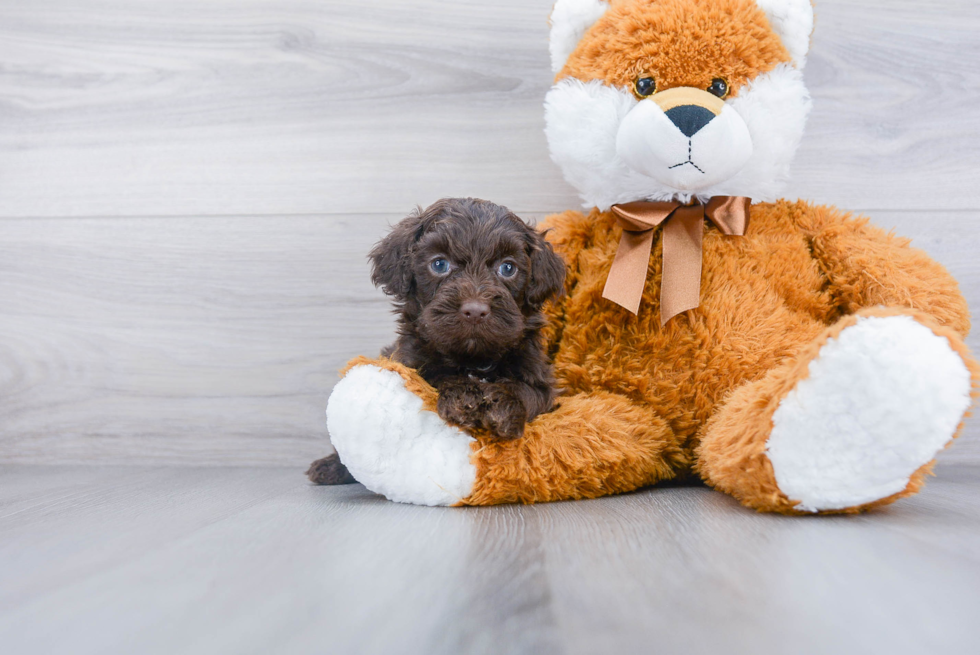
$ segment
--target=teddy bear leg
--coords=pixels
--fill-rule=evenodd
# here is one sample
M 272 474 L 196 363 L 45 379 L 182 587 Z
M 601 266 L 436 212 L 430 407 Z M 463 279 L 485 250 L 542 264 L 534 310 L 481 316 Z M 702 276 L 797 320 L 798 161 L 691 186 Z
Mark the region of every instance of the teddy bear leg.
M 649 406 L 636 404 L 626 397 L 605 391 L 560 398 L 558 407 L 552 412 L 539 416 L 527 426 L 523 438 L 505 441 L 488 437 L 478 437 L 472 460 L 477 469 L 474 487 L 462 504 L 485 505 L 504 503 L 528 503 L 597 497 L 631 491 L 675 476 L 677 470 L 689 468 L 690 459 L 665 421 Z
M 603 392 L 562 398 L 556 411 L 541 415 L 527 425 L 523 438 L 502 440 L 487 436 L 474 437 L 444 422 L 436 412 L 437 393 L 411 370 L 390 361 L 361 359 L 355 362 L 335 388 L 328 402 L 327 417 L 331 438 L 342 462 L 358 482 L 394 501 L 426 505 L 483 505 L 513 502 L 536 502 L 600 496 L 628 491 L 672 477 L 677 469 L 689 465 L 689 456 L 683 452 L 666 423 L 650 407 L 636 405 L 624 397 Z
M 443 422 L 436 412 L 437 392 L 413 370 L 386 359 L 358 358 L 351 363 L 329 397 L 327 409 L 327 424 L 331 440 L 342 462 L 356 480 L 369 489 L 394 501 L 426 505 L 454 505 L 468 496 L 475 482 L 476 468 L 470 461 L 474 439 L 459 429 Z
M 937 453 L 957 435 L 979 377 L 980 370 L 957 333 L 914 311 L 874 309 L 845 317 L 802 350 L 795 359 L 770 372 L 765 378 L 737 389 L 706 425 L 697 452 L 696 468 L 708 484 L 732 495 L 751 508 L 790 514 L 855 512 L 889 503 L 919 491 Z

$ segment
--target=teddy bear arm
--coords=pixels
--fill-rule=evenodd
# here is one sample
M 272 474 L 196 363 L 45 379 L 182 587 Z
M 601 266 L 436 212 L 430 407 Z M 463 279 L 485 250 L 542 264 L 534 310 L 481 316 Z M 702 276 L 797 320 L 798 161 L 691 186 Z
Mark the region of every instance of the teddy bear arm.
M 964 337 L 970 330 L 969 309 L 956 281 L 945 268 L 922 251 L 910 246 L 908 239 L 895 236 L 869 224 L 865 220 L 843 217 L 811 236 L 811 248 L 830 284 L 830 291 L 834 301 L 844 314 L 853 314 L 861 309 L 879 306 L 914 309 L 930 315 L 941 325 L 948 326 Z

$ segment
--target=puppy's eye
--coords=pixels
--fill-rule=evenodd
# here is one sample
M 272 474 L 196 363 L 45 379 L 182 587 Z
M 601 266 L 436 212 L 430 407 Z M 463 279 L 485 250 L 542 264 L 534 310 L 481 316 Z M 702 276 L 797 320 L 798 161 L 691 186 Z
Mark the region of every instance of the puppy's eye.
M 512 278 L 516 274 L 518 269 L 516 265 L 512 262 L 503 262 L 498 266 L 497 271 L 500 276 L 504 278 Z
M 634 86 L 634 92 L 637 97 L 644 98 L 653 94 L 656 90 L 656 83 L 653 77 L 641 77 L 636 80 Z
M 728 84 L 723 78 L 715 78 L 707 89 L 708 92 L 720 98 L 725 98 L 728 94 L 729 91 Z
M 449 273 L 451 269 L 451 266 L 448 260 L 444 258 L 436 258 L 430 264 L 430 270 L 437 275 L 445 275 Z

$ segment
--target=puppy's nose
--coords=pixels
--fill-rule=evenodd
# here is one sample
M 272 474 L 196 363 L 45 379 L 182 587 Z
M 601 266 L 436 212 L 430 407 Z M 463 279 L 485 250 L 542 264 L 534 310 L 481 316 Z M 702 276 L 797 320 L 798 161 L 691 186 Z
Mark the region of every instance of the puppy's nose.
M 688 138 L 692 137 L 715 118 L 715 113 L 706 108 L 696 105 L 689 104 L 675 107 L 665 112 L 668 119 Z
M 490 313 L 490 308 L 488 304 L 484 302 L 476 300 L 470 300 L 463 302 L 459 310 L 466 321 L 475 324 L 479 323 L 485 319 Z

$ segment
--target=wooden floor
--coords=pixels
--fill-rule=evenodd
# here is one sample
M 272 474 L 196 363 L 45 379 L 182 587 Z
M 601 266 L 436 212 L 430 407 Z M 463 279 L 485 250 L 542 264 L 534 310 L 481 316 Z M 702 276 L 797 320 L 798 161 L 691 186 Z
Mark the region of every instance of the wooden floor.
M 356 485 L 329 488 L 309 486 L 295 469 L 282 468 L 7 467 L 0 469 L 0 650 L 5 653 L 181 654 L 406 653 L 457 655 L 461 653 L 703 653 L 707 654 L 976 653 L 980 638 L 980 476 L 976 467 L 944 466 L 922 494 L 883 511 L 858 517 L 793 519 L 750 513 L 725 496 L 704 488 L 657 488 L 595 501 L 484 508 L 440 509 L 393 504 Z

